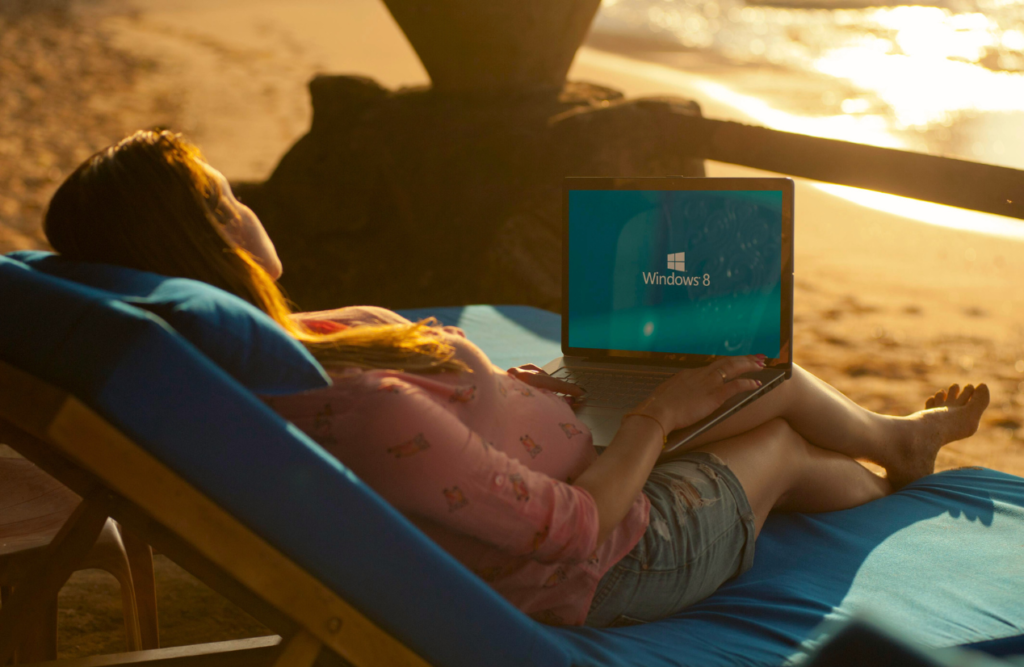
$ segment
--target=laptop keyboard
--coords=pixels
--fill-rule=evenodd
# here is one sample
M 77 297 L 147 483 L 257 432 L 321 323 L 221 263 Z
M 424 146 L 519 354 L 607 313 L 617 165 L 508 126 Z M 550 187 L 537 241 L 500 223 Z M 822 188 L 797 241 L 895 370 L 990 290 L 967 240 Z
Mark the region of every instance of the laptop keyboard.
M 624 409 L 633 407 L 649 396 L 653 390 L 671 376 L 667 374 L 649 374 L 625 371 L 609 371 L 561 367 L 552 376 L 578 385 L 587 391 L 584 401 L 585 405 L 596 407 Z

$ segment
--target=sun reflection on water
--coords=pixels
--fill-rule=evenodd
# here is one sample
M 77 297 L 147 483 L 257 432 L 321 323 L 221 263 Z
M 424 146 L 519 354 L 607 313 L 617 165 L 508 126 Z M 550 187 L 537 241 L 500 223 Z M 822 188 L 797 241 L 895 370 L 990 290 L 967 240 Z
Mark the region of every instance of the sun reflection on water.
M 934 0 L 948 6 L 892 6 L 899 0 L 639 0 L 605 0 L 593 27 L 596 33 L 623 35 L 662 44 L 662 48 L 704 53 L 717 62 L 766 67 L 834 81 L 835 86 L 824 85 L 818 103 L 806 102 L 806 91 L 795 86 L 793 94 L 804 107 L 776 114 L 779 125 L 770 120 L 772 103 L 758 111 L 759 121 L 779 129 L 790 129 L 798 117 L 806 133 L 914 149 L 1024 168 L 1024 0 Z M 734 97 L 753 97 L 733 86 Z M 758 102 L 744 99 L 747 107 Z
M 949 128 L 958 112 L 1004 112 L 1024 110 L 1024 75 L 1018 72 L 990 70 L 980 64 L 997 44 L 995 24 L 980 13 L 954 14 L 936 7 L 905 6 L 872 10 L 865 15 L 865 27 L 876 26 L 895 32 L 890 40 L 866 33 L 853 45 L 826 51 L 814 61 L 814 70 L 845 79 L 865 89 L 874 91 L 890 108 L 898 128 L 938 124 Z M 1024 41 L 1024 33 L 1009 29 L 999 42 L 1015 44 L 1019 35 Z
M 1017 241 L 1024 241 L 1024 226 L 1016 219 L 947 206 L 874 191 L 826 183 L 814 183 L 815 187 L 823 191 L 859 205 L 886 212 L 923 223 L 977 233 L 996 236 Z

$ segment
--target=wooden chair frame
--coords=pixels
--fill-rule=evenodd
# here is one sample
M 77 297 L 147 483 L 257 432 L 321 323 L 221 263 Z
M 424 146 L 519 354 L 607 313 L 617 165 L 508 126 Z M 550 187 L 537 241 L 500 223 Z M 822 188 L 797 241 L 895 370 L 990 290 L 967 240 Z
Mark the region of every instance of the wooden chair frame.
M 4 362 L 0 362 L 0 440 L 80 495 L 84 499 L 0 611 L 0 664 L 6 663 L 14 651 L 22 628 L 44 610 L 42 606 L 56 594 L 91 547 L 108 516 L 113 518 L 277 633 L 281 637 L 128 653 L 70 662 L 91 667 L 173 662 L 175 667 L 229 667 L 272 664 L 276 667 L 309 667 L 317 660 L 363 667 L 426 667 L 427 662 L 361 614 L 348 603 L 134 443 L 76 398 Z

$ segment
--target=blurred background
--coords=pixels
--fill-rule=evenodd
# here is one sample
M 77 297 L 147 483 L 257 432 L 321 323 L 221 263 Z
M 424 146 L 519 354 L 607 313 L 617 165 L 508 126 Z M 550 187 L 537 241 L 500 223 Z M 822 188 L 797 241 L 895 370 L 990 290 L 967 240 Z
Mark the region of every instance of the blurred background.
M 600 48 L 628 51 L 631 46 L 642 57 L 680 69 L 730 77 L 722 96 L 770 126 L 816 135 L 957 157 L 1024 169 L 1024 2 L 997 0 L 970 0 L 914 4 L 873 0 L 604 0 L 589 43 Z
M 369 74 L 386 87 L 425 85 L 430 81 L 411 48 L 379 0 L 147 0 L 0 0 L 0 249 L 38 244 L 38 215 L 61 176 L 95 150 L 140 127 L 167 126 L 187 133 L 232 180 L 262 180 L 269 176 L 279 157 L 308 129 L 310 112 L 306 83 L 317 72 Z M 1024 2 L 1017 0 L 950 0 L 927 5 L 902 5 L 889 0 L 604 0 L 570 78 L 586 78 L 593 66 L 645 76 L 654 82 L 636 91 L 643 94 L 666 88 L 690 93 L 711 117 L 741 120 L 785 130 L 1024 168 Z

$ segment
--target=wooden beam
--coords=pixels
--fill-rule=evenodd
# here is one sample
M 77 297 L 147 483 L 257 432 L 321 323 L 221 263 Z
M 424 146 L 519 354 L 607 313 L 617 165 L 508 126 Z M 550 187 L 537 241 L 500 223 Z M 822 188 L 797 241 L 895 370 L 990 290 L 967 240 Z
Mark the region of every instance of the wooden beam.
M 83 497 L 102 487 L 95 478 L 71 463 L 48 443 L 42 439 L 48 426 L 67 398 L 68 394 L 5 362 L 0 361 L 0 443 L 10 446 L 20 454 L 79 495 Z
M 48 428 L 46 439 L 87 470 L 101 477 L 111 490 L 131 501 L 157 522 L 179 536 L 205 558 L 285 614 L 355 667 L 382 665 L 398 667 L 427 667 L 425 661 L 376 625 L 320 582 L 134 443 L 74 397 L 68 397 Z
M 42 437 L 47 427 L 67 397 L 67 393 L 7 363 L 0 361 L 0 418 L 5 419 L 33 436 Z
M 620 131 L 641 122 L 657 137 L 658 151 L 735 164 L 776 173 L 871 190 L 1024 220 L 1024 170 L 979 163 L 953 158 L 798 134 L 694 115 L 692 107 L 670 97 L 653 97 L 623 101 L 596 109 L 575 108 L 550 120 L 563 131 L 580 133 L 601 136 L 602 131 Z
M 93 656 L 37 663 L 35 667 L 257 667 L 270 667 L 281 652 L 281 636 L 264 637 L 169 648 Z
M 132 503 L 118 497 L 111 509 L 111 516 L 130 532 L 136 533 L 147 543 L 156 547 L 178 565 L 278 634 L 290 636 L 298 627 L 290 617 L 241 584 L 227 572 L 207 559 L 188 543 L 161 525 Z M 49 443 L 0 418 L 0 443 L 9 445 L 20 454 L 82 497 L 104 487 L 96 477 L 68 459 L 61 451 Z M 39 380 L 5 363 L 0 360 L 0 387 L 8 388 L 10 394 L 50 395 L 48 402 L 52 405 L 62 404 L 68 397 L 67 392 L 60 392 Z M 143 648 L 156 648 L 159 646 L 147 646 L 148 641 L 157 642 L 158 634 L 155 627 L 150 627 L 149 636 L 143 635 Z M 0 416 L 16 412 L 10 404 L 5 405 L 0 399 Z M 60 407 L 47 410 L 51 420 Z M 148 625 L 155 626 L 155 617 Z
M 86 496 L 98 489 L 103 487 L 96 478 L 68 460 L 64 455 L 43 440 L 26 432 L 5 419 L 0 418 L 0 443 L 8 445 L 32 463 L 82 497 Z
M 21 639 L 26 636 L 28 628 L 35 622 L 40 619 L 78 565 L 92 549 L 108 517 L 111 498 L 107 492 L 100 491 L 85 498 L 68 519 L 23 580 L 19 581 L 0 611 L 0 665 L 5 664 L 13 655 Z
M 423 660 L 368 619 L 137 446 L 76 399 L 0 361 L 0 385 L 8 389 L 0 399 L 0 415 L 15 425 L 0 422 L 0 438 L 80 494 L 96 487 L 98 481 L 126 497 L 113 499 L 110 514 L 169 556 L 174 561 L 277 631 L 292 631 L 301 626 L 355 667 L 374 665 L 426 667 Z M 18 415 L 23 405 L 10 398 L 26 388 L 43 402 Z M 43 433 L 38 433 L 44 420 L 50 420 Z
M 202 582 L 277 634 L 288 637 L 300 627 L 291 617 L 239 582 L 227 571 L 209 560 L 192 545 L 150 517 L 132 502 L 120 498 L 111 510 L 111 516 L 123 526 L 127 527 L 147 543 Z
M 685 134 L 697 157 L 746 166 L 773 172 L 866 189 L 978 211 L 1024 219 L 1024 171 L 952 158 L 930 155 L 785 132 L 733 122 L 676 114 L 679 132 Z

